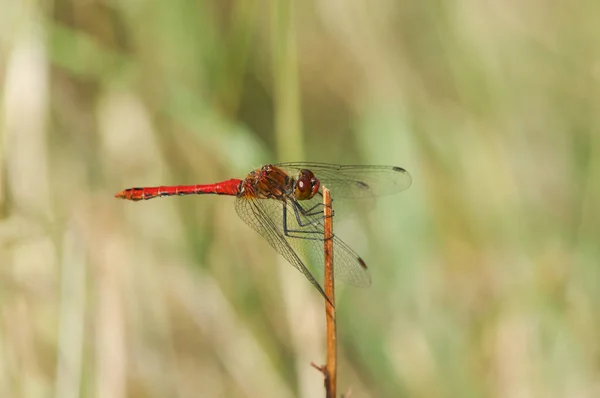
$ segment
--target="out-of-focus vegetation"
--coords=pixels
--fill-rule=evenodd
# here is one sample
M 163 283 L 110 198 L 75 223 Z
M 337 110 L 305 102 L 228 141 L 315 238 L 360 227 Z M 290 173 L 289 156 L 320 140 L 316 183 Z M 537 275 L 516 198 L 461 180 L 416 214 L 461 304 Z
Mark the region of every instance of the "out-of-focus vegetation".
M 355 397 L 600 397 L 600 2 L 363 1 L 182 1 L 0 1 L 0 397 L 323 397 L 322 378 L 308 363 L 325 361 L 323 299 L 303 277 L 236 216 L 231 197 L 174 197 L 135 204 L 114 200 L 113 193 L 131 186 L 206 183 L 242 176 L 266 162 L 296 160 L 399 165 L 411 171 L 414 185 L 401 195 L 383 198 L 368 216 L 355 218 L 338 230 L 370 264 L 374 284 L 369 290 L 338 286 L 340 391 L 351 387 Z

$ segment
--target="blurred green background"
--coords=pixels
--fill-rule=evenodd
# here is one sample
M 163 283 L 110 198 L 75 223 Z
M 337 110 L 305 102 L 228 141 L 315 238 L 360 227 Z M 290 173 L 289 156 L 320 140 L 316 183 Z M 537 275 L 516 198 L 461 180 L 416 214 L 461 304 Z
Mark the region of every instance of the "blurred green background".
M 339 391 L 351 389 L 355 397 L 600 397 L 600 3 L 592 0 L 573 2 L 409 1 L 321 0 L 288 2 L 275 0 L 147 1 L 56 0 L 52 2 L 0 0 L 0 397 L 324 397 L 321 375 L 308 364 L 325 362 L 323 302 L 310 283 L 235 215 L 232 198 L 211 196 L 170 198 L 134 204 L 113 199 L 113 193 L 132 186 L 207 183 L 239 177 L 264 163 L 295 160 L 398 165 L 412 172 L 413 186 L 401 195 L 382 198 L 372 212 L 339 225 L 339 233 L 369 262 L 374 283 L 368 290 L 338 285 Z

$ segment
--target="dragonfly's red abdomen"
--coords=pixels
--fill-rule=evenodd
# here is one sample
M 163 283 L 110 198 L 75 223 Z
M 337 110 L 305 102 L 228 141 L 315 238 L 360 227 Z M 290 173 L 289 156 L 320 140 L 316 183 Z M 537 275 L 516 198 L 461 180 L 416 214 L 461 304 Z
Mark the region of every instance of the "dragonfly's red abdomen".
M 158 197 L 180 195 L 203 194 L 211 194 L 235 196 L 239 194 L 242 180 L 237 179 L 232 179 L 214 184 L 179 186 L 164 186 L 156 187 L 130 188 L 117 193 L 114 197 L 135 201 L 146 200 Z

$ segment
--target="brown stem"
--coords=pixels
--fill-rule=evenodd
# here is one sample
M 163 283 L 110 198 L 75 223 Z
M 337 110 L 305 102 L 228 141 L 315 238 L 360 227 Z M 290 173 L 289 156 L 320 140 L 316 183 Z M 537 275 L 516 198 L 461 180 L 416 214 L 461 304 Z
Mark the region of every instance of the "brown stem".
M 336 330 L 335 307 L 334 272 L 333 243 L 333 220 L 332 201 L 330 191 L 325 187 L 323 187 L 324 221 L 324 289 L 329 301 L 325 300 L 326 312 L 327 344 L 327 354 L 326 375 L 325 380 L 326 386 L 327 398 L 336 398 L 337 369 L 337 345 Z

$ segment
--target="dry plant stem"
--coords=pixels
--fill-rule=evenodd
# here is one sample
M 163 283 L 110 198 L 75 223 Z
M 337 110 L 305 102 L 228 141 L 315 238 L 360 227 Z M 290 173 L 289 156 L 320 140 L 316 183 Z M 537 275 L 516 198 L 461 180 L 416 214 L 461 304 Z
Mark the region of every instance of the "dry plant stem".
M 325 300 L 326 312 L 327 344 L 327 354 L 326 375 L 325 380 L 326 386 L 327 398 L 336 398 L 337 369 L 337 343 L 336 330 L 335 307 L 334 272 L 333 243 L 333 218 L 332 201 L 330 191 L 325 187 L 323 187 L 324 221 L 324 289 L 329 301 Z

